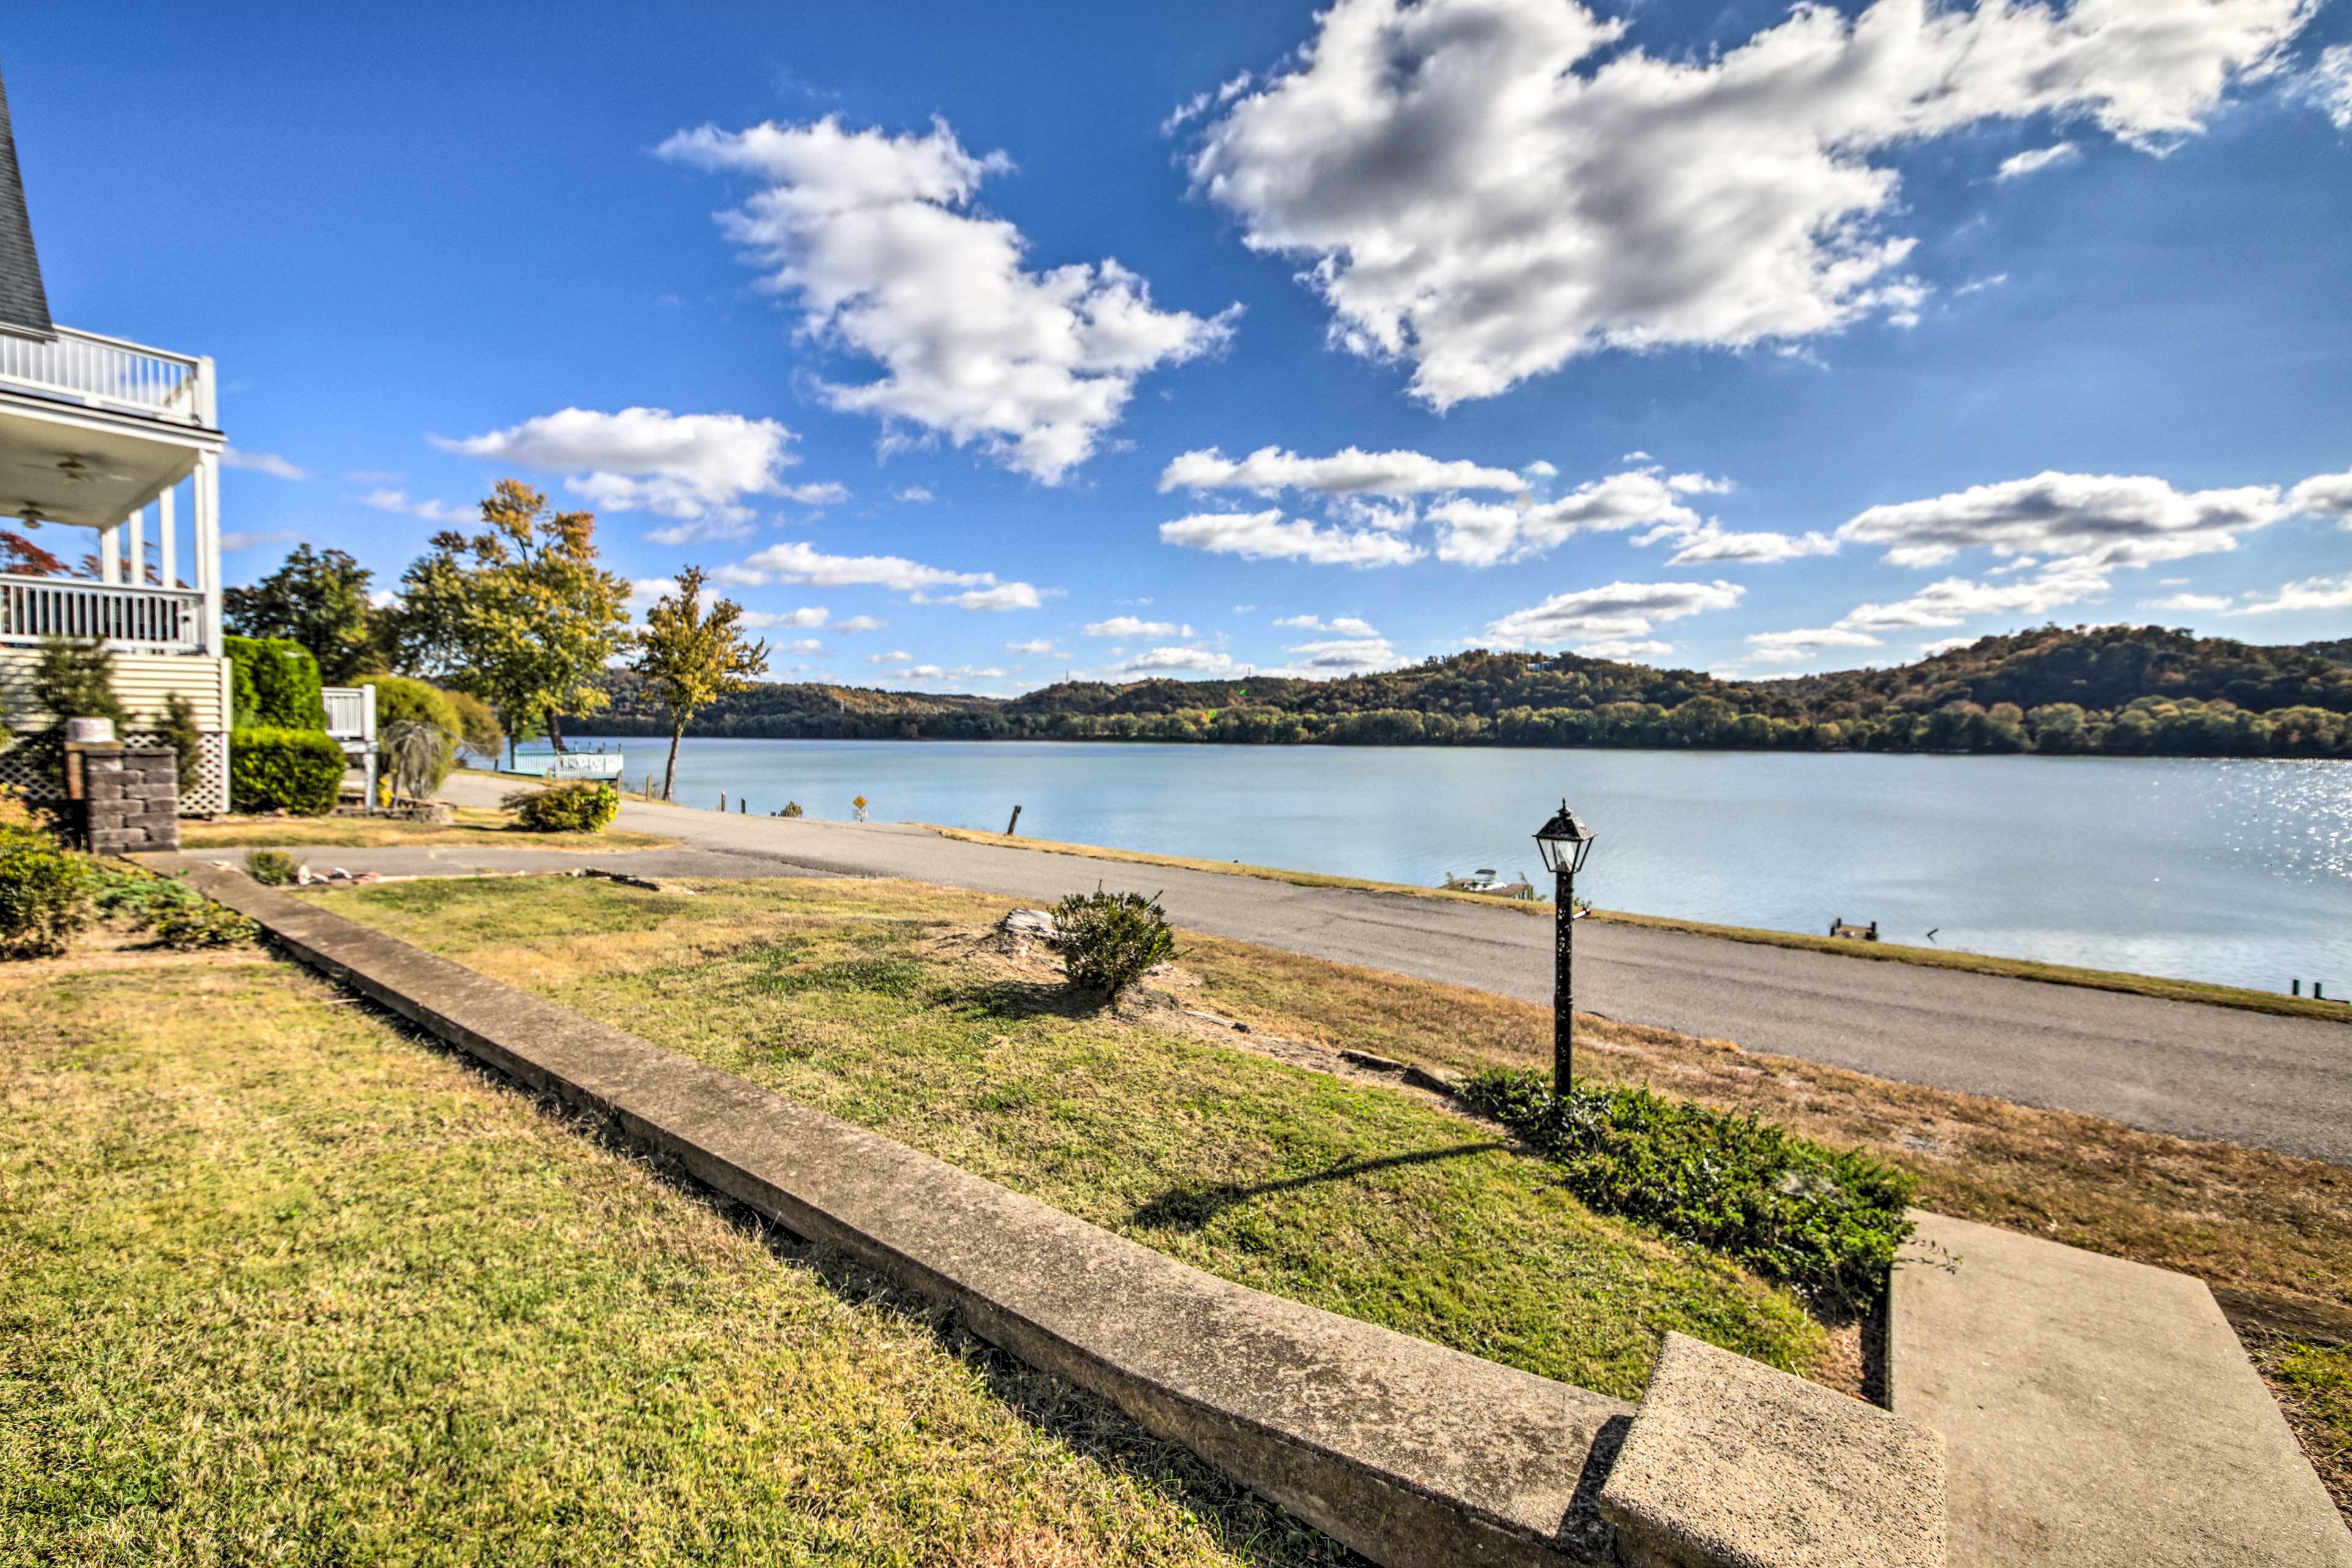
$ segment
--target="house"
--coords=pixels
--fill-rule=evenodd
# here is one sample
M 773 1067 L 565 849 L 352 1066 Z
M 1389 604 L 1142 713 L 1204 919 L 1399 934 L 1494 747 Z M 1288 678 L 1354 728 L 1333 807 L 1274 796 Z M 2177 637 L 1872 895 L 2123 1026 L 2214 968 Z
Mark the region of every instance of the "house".
M 0 690 L 17 726 L 43 721 L 25 713 L 24 681 L 44 637 L 103 638 L 116 652 L 118 695 L 139 727 L 161 722 L 169 693 L 186 698 L 205 735 L 202 777 L 180 783 L 183 812 L 226 810 L 231 675 L 223 655 L 218 471 L 225 445 L 216 413 L 216 377 L 212 361 L 64 327 L 52 322 L 26 206 L 4 87 L 0 84 L 0 525 L 62 563 L 63 573 L 44 573 L 19 551 L 0 574 Z M 18 752 L 0 752 L 0 781 L 50 793 Z

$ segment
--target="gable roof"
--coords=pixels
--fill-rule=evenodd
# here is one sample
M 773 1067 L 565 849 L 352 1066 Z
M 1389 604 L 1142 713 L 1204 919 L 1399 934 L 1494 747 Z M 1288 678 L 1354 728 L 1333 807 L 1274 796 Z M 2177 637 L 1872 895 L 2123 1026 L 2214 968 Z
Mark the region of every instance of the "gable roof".
M 6 102 L 5 83 L 0 81 L 0 327 L 49 337 L 55 334 L 32 234 Z

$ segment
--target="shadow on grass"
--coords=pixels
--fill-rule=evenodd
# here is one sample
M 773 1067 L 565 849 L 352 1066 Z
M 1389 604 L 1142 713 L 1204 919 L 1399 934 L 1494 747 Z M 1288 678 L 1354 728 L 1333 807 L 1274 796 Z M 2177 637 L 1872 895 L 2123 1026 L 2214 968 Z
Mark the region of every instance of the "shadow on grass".
M 1511 1145 L 1500 1141 L 1484 1141 L 1449 1148 L 1345 1162 L 1308 1174 L 1252 1184 L 1188 1184 L 1171 1188 L 1139 1206 L 1129 1217 L 1131 1225 L 1196 1233 L 1227 1210 L 1257 1197 L 1351 1178 L 1375 1171 L 1430 1163 L 1508 1149 Z
M 803 1238 L 698 1180 L 674 1158 L 648 1150 L 615 1122 L 518 1081 L 410 1021 L 362 997 L 359 1006 L 410 1040 L 482 1080 L 524 1097 L 543 1113 L 755 1239 L 783 1266 L 804 1268 L 842 1300 L 919 1329 L 978 1377 L 1009 1413 L 1088 1461 L 1126 1476 L 1141 1490 L 1186 1510 L 1213 1535 L 1221 1548 L 1258 1568 L 1376 1568 L 1369 1560 L 1223 1476 L 1181 1445 L 1155 1436 L 1107 1399 L 1020 1361 L 968 1331 L 951 1309 L 896 1284 L 837 1248 Z M 1466 1149 L 1364 1163 L 1364 1167 L 1469 1152 Z

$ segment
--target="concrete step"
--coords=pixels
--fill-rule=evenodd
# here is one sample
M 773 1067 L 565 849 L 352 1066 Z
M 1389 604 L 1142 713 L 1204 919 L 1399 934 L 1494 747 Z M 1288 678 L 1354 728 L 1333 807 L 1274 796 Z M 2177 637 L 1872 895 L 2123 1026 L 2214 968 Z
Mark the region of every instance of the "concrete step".
M 1894 1276 L 1889 1382 L 1895 1413 L 1940 1432 L 1946 1440 L 1949 1568 L 2046 1564 L 2055 1568 L 2352 1567 L 2352 1537 L 2206 1286 L 2193 1278 L 1963 1220 L 1920 1213 L 1918 1233 Z

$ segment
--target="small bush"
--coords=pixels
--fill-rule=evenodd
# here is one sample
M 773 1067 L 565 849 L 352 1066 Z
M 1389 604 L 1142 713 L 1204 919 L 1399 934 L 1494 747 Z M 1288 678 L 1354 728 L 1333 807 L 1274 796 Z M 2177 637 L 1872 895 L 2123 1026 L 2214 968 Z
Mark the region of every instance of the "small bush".
M 0 835 L 0 958 L 14 959 L 57 955 L 66 951 L 73 937 L 87 928 L 94 918 L 87 858 L 71 854 L 36 832 L 12 831 Z
M 620 804 L 618 792 L 609 784 L 580 782 L 506 795 L 501 805 L 516 813 L 517 825 L 528 832 L 600 832 L 616 817 Z
M 797 818 L 803 816 L 803 811 L 795 801 L 788 801 L 787 805 L 777 813 L 780 817 Z
M 50 814 L 32 805 L 22 790 L 12 785 L 0 785 L 0 839 L 14 837 L 44 837 L 54 830 L 54 819 Z
M 1066 975 L 1073 984 L 1115 1000 L 1153 967 L 1176 956 L 1172 933 L 1158 900 L 1133 893 L 1108 894 L 1098 887 L 1095 895 L 1067 895 L 1055 909 L 1055 921 L 1063 951 Z
M 406 723 L 431 726 L 429 731 L 418 731 L 413 750 L 407 751 L 415 776 L 406 781 L 411 794 L 421 799 L 438 789 L 455 765 L 464 721 L 450 695 L 422 680 L 386 675 L 363 677 L 364 683 L 375 687 L 381 777 L 398 779 L 403 751 L 395 748 L 396 726 Z
M 1829 1149 L 1757 1119 L 1664 1099 L 1644 1089 L 1575 1086 L 1565 1102 L 1555 1100 L 1543 1075 L 1492 1069 L 1471 1078 L 1463 1088 L 1469 1104 L 1511 1127 L 1542 1150 L 1578 1197 L 1596 1210 L 1654 1223 L 1668 1233 L 1734 1257 L 1764 1276 L 1787 1281 L 1828 1310 L 1860 1310 L 1874 1305 L 1884 1291 L 1895 1252 L 1913 1228 L 1906 1215 L 1916 1181 L 1861 1151 Z
M 151 872 L 122 861 L 96 859 L 85 863 L 94 907 L 102 918 L 147 931 L 159 945 L 179 950 L 226 946 L 254 940 L 259 930 L 251 921 L 211 901 L 176 877 Z
M 285 811 L 302 816 L 325 816 L 334 809 L 347 761 L 338 744 L 320 731 L 257 728 L 236 731 L 230 737 L 232 808 L 238 812 Z
M 297 879 L 297 864 L 292 857 L 281 851 L 267 849 L 254 849 L 246 857 L 246 869 L 254 881 L 261 885 L 274 887 L 292 885 Z

